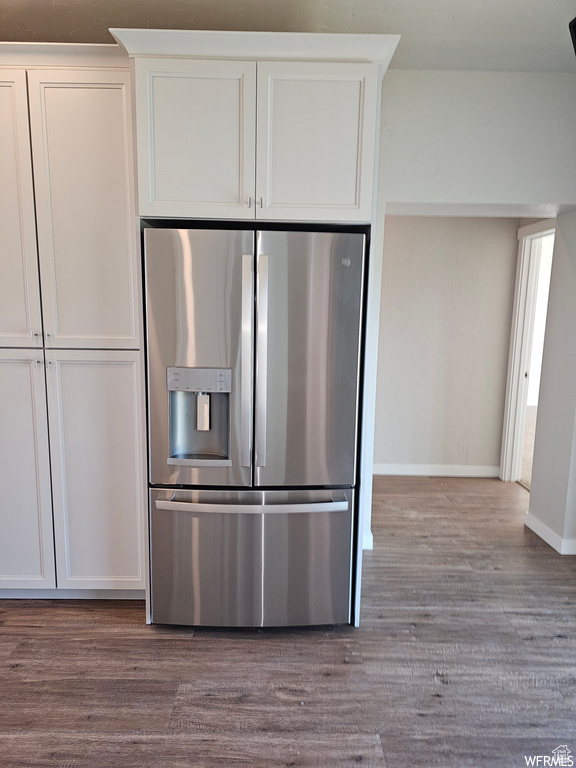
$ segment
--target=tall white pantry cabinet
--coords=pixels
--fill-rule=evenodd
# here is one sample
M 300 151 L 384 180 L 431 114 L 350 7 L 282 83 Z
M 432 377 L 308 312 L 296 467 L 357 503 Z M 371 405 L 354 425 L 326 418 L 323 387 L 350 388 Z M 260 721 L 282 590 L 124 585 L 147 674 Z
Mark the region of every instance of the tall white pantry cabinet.
M 83 594 L 102 594 L 99 590 L 142 590 L 145 585 L 145 494 L 142 354 L 138 225 L 135 217 L 129 62 L 112 46 L 35 46 L 0 43 L 0 531 L 0 597 L 4 590 L 84 590 Z

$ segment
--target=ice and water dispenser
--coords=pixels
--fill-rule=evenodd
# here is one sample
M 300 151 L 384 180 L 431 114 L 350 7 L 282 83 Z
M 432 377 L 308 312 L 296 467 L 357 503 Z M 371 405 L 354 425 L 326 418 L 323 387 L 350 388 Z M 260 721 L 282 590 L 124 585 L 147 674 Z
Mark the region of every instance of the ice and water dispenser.
M 170 455 L 167 460 L 168 464 L 186 466 L 230 466 L 230 398 L 232 379 L 232 369 L 225 369 L 178 367 L 167 367 L 167 389 L 169 393 L 169 417 Z

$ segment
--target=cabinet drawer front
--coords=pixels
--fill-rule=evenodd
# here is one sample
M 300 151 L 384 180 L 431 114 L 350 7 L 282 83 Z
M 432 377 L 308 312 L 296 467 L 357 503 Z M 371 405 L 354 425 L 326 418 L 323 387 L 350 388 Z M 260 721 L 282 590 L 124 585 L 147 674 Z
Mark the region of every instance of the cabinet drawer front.
M 139 211 L 141 215 L 224 218 L 254 218 L 254 197 L 256 64 L 252 62 L 221 61 L 137 59 L 136 64 L 137 132 L 139 167 Z
M 315 62 L 258 62 L 258 111 L 257 198 L 263 201 L 257 212 L 258 218 L 276 218 L 302 220 L 370 221 L 374 168 L 374 149 L 377 99 L 377 65 Z
M 184 624 L 203 626 L 288 626 L 347 623 L 350 615 L 351 538 L 353 498 L 351 490 L 311 491 L 305 500 L 306 492 L 245 492 L 246 503 L 226 502 L 224 493 L 199 492 L 199 503 L 171 499 L 196 495 L 188 492 L 151 490 L 151 572 L 152 618 L 155 623 Z

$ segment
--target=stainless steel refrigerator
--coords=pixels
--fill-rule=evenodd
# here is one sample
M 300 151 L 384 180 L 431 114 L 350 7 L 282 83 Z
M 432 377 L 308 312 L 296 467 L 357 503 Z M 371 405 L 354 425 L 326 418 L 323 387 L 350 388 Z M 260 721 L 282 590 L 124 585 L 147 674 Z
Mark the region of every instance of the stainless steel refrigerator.
M 151 577 L 151 617 L 153 622 L 205 626 L 277 626 L 345 623 L 351 620 L 352 547 L 354 528 L 365 236 L 359 233 L 146 228 L 144 233 L 147 330 Z

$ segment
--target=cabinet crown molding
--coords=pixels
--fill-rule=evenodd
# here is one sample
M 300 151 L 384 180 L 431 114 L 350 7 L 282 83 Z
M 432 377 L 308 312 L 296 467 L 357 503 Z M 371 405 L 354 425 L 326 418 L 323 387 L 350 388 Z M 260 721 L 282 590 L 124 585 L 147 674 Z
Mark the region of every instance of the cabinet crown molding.
M 0 67 L 23 67 L 27 69 L 38 67 L 46 68 L 87 67 L 92 68 L 96 67 L 117 68 L 127 69 L 129 65 L 129 60 L 123 47 L 114 44 L 70 43 L 38 43 L 0 42 Z
M 400 35 L 386 34 L 346 34 L 224 31 L 127 29 L 110 28 L 110 33 L 131 57 L 150 56 L 172 56 L 197 58 L 313 60 L 336 61 L 377 62 L 386 70 L 400 40 Z

